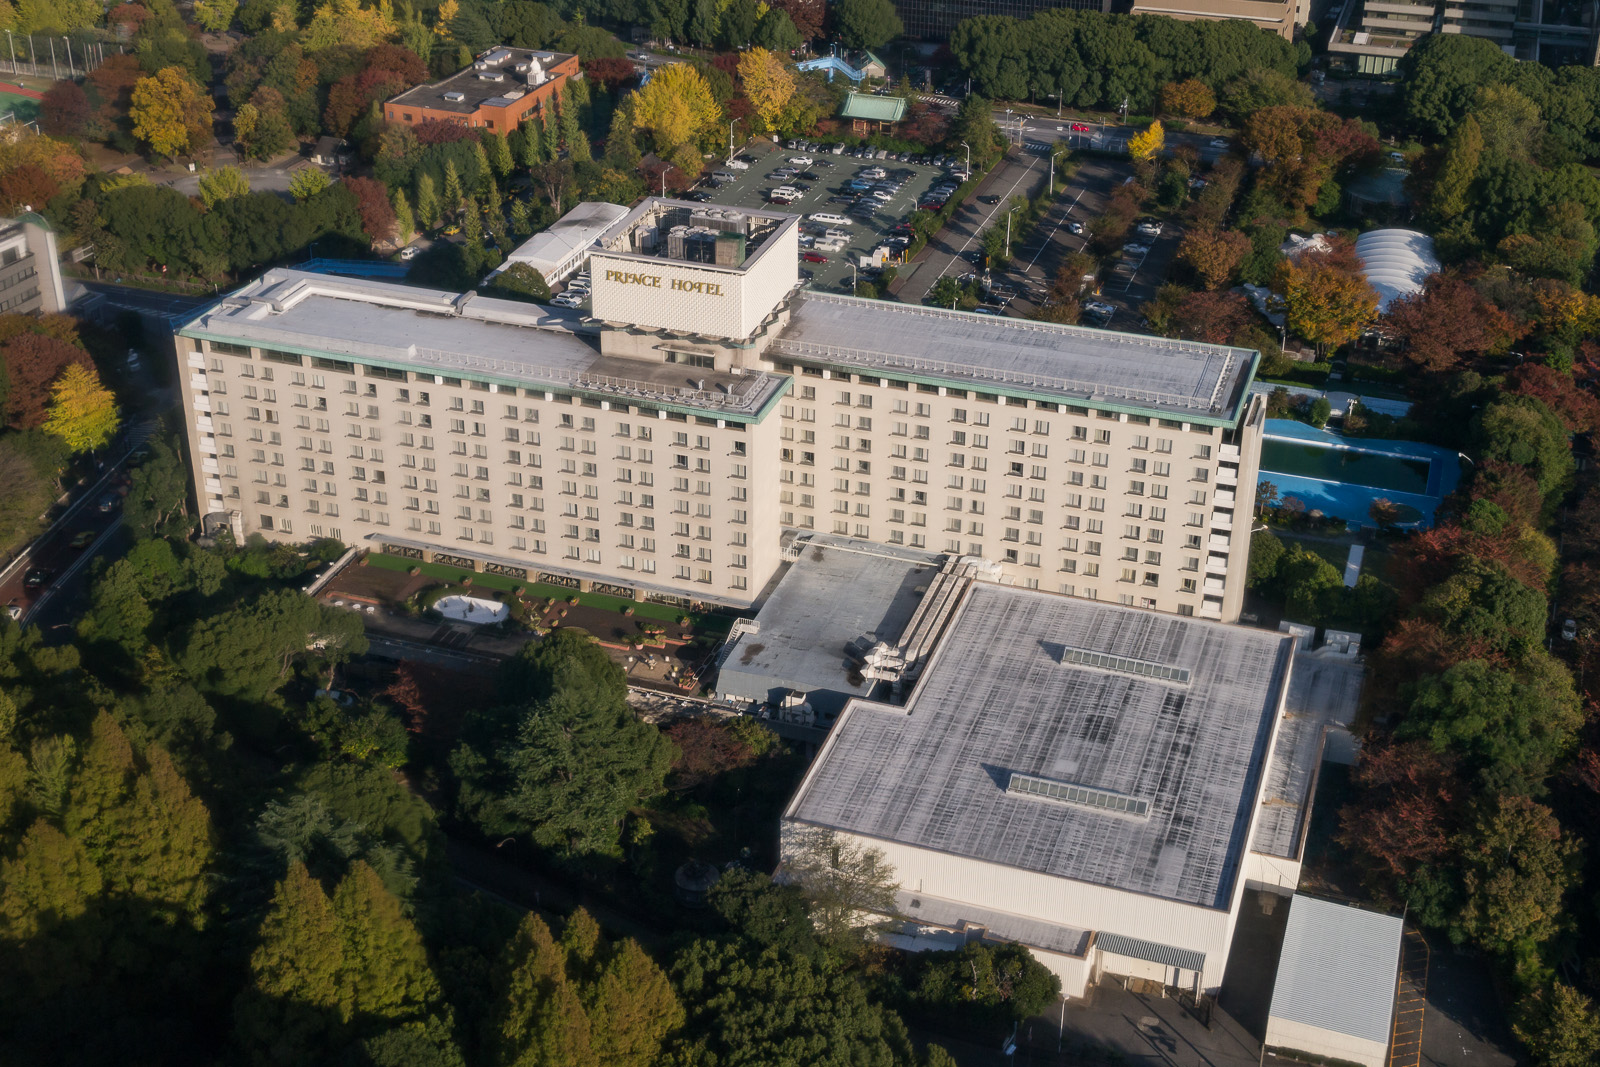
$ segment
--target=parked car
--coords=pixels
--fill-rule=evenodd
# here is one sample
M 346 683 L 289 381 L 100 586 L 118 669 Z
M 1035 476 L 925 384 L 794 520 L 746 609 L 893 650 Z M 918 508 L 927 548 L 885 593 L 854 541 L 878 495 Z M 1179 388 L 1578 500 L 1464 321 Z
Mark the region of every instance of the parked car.
M 1001 197 L 997 195 L 987 195 L 979 197 L 980 202 L 989 205 L 998 205 L 1001 201 Z
M 28 570 L 23 581 L 26 589 L 39 589 L 45 587 L 55 577 L 55 572 L 49 568 L 39 567 Z
M 1224 138 L 1214 138 L 1209 143 L 1209 147 L 1216 149 L 1226 149 L 1230 147 L 1230 142 Z
M 20 620 L 22 613 L 22 608 L 18 598 L 12 598 L 8 603 L 6 607 L 6 612 L 9 617 L 14 620 Z
M 1150 246 L 1136 242 L 1131 242 L 1122 246 L 1122 252 L 1127 255 L 1132 256 L 1143 256 L 1148 254 L 1150 250 Z
M 414 245 L 408 245 L 400 251 L 399 256 L 402 261 L 408 261 L 416 257 L 421 251 L 420 246 Z
M 1135 228 L 1140 235 L 1151 237 L 1159 236 L 1163 230 L 1163 226 L 1160 222 L 1152 221 L 1146 221 L 1141 223 Z
M 1107 319 L 1114 315 L 1116 308 L 1108 303 L 1097 301 L 1091 301 L 1083 305 L 1083 310 L 1086 314 Z
M 828 257 L 815 251 L 806 251 L 801 254 L 800 259 L 805 262 L 814 263 L 824 263 L 828 262 Z
M 119 502 L 119 498 L 116 493 L 107 492 L 98 498 L 97 505 L 98 510 L 103 513 L 108 513 L 114 510 Z
M 91 530 L 84 530 L 74 535 L 69 542 L 69 547 L 76 550 L 81 550 L 91 545 L 98 535 L 97 531 Z
M 1578 634 L 1578 626 L 1575 620 L 1568 618 L 1563 624 L 1561 631 L 1561 638 L 1566 641 L 1571 641 L 1575 640 Z
M 1067 227 L 1070 233 L 1074 235 L 1083 235 L 1086 229 L 1082 223 L 1074 220 L 1067 223 Z
M 788 162 L 798 167 L 808 167 L 813 164 L 813 159 L 808 156 L 796 156 L 789 158 Z
M 697 190 L 684 194 L 684 199 L 694 202 L 707 203 L 713 200 L 712 194 L 705 191 Z

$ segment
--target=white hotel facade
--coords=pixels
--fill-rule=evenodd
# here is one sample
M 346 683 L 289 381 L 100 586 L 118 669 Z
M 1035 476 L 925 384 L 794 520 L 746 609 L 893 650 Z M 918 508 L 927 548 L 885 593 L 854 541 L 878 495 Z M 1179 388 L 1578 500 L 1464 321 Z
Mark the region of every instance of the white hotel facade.
M 822 294 L 800 287 L 796 216 L 649 199 L 610 228 L 590 252 L 595 291 L 590 315 L 483 297 L 276 269 L 224 298 L 175 331 L 191 464 L 206 524 L 283 541 L 318 537 L 642 599 L 749 607 L 778 568 L 785 530 L 817 530 L 986 560 L 1002 583 L 1229 622 L 1239 615 L 1265 411 L 1248 391 L 1259 357 L 1252 351 Z

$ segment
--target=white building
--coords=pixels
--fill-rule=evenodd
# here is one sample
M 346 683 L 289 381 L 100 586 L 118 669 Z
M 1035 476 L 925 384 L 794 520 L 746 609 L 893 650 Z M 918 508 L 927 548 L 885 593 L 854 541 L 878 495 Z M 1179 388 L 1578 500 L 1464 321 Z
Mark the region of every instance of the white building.
M 856 698 L 849 702 L 782 817 L 786 855 L 813 833 L 830 832 L 882 850 L 897 874 L 904 924 L 890 940 L 907 948 L 950 947 L 973 935 L 1019 942 L 1061 977 L 1065 994 L 1079 997 L 1099 973 L 1138 977 L 1201 993 L 1220 988 L 1244 891 L 1259 865 L 1251 850 L 1262 818 L 1293 659 L 1293 640 L 1285 635 L 1133 610 L 977 581 L 957 582 L 949 566 L 925 594 L 929 617 L 914 618 L 899 646 L 915 686 L 903 705 Z M 941 634 L 921 667 L 919 635 Z
M 595 240 L 609 228 L 629 213 L 628 207 L 603 202 L 582 202 L 544 231 L 530 237 L 511 252 L 505 262 L 494 273 L 499 273 L 515 263 L 523 263 L 539 271 L 548 284 L 556 284 L 577 273 L 586 264 L 589 251 Z
M 819 531 L 923 551 L 987 559 L 1002 582 L 1201 618 L 1236 619 L 1241 605 L 1265 405 L 1248 390 L 1260 356 L 1253 351 L 815 293 L 800 286 L 796 215 L 649 199 L 615 223 L 588 248 L 593 272 L 593 319 L 512 301 L 276 269 L 225 297 L 176 330 L 191 465 L 207 526 L 286 540 L 325 536 L 415 556 L 644 598 L 748 608 L 776 570 L 783 530 Z
M 1265 1040 L 1266 1048 L 1315 1058 L 1314 1062 L 1354 1063 L 1367 1067 L 1383 1067 L 1389 1060 L 1404 919 L 1297 894 L 1293 898 L 1276 978 Z

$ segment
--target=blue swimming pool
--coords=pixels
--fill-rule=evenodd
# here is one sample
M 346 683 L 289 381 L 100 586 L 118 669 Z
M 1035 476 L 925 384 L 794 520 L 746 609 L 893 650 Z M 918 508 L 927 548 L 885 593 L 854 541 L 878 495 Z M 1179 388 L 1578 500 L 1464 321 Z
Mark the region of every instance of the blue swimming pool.
M 1431 525 L 1438 502 L 1456 488 L 1461 472 L 1459 455 L 1449 449 L 1413 442 L 1348 438 L 1292 420 L 1267 420 L 1259 480 L 1276 486 L 1280 498 L 1294 496 L 1309 510 L 1370 526 L 1369 512 L 1372 502 L 1380 497 L 1415 510 L 1419 514 L 1418 525 Z

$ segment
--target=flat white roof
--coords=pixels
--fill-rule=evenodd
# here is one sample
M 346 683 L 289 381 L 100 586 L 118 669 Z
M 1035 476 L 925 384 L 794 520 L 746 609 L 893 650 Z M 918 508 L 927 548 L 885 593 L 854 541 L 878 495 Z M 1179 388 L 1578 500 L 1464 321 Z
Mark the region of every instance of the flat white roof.
M 630 212 L 627 207 L 604 202 L 582 202 L 546 230 L 532 236 L 514 249 L 496 273 L 513 263 L 522 262 L 547 274 L 561 268 L 576 254 L 592 244 L 611 226 Z
M 1404 922 L 1402 918 L 1297 894 L 1292 899 L 1270 1010 L 1270 1016 L 1374 1042 L 1389 1043 Z
M 1236 422 L 1259 356 L 1252 350 L 971 313 L 807 291 L 798 297 L 788 328 L 772 345 L 773 357 L 844 367 L 871 374 L 914 377 L 982 391 L 1025 391 L 1058 398 L 1063 402 L 1145 412 L 1168 419 L 1216 424 Z
M 1242 867 L 1279 704 L 1288 677 L 1292 640 L 1285 635 L 980 582 L 972 585 L 905 707 L 852 700 L 785 814 L 787 820 L 1210 908 L 1227 908 Z M 1132 798 L 1147 805 L 1143 816 L 1017 790 L 1014 775 L 1074 788 L 1093 797 Z

